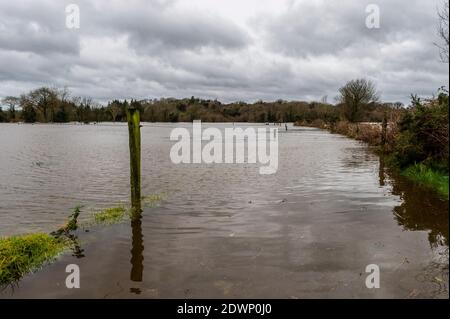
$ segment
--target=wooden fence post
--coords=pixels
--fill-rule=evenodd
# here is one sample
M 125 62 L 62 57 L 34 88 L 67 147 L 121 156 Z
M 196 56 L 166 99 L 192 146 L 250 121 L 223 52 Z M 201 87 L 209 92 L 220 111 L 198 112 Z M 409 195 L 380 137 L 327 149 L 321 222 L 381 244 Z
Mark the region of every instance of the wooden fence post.
M 388 123 L 387 118 L 387 114 L 388 113 L 384 112 L 382 123 L 381 141 L 381 145 L 383 146 L 383 151 L 387 141 L 387 129 Z
M 134 209 L 140 212 L 141 200 L 141 147 L 140 124 L 140 116 L 139 111 L 137 108 L 130 106 L 126 110 L 128 124 L 129 138 L 130 162 L 130 175 L 131 197 L 131 204 Z
M 143 274 L 143 237 L 141 223 L 141 147 L 140 124 L 140 114 L 138 109 L 132 105 L 126 109 L 129 135 L 130 167 L 131 204 L 132 208 L 131 222 L 132 232 L 132 238 L 131 261 L 132 267 L 130 277 L 131 281 L 141 282 Z

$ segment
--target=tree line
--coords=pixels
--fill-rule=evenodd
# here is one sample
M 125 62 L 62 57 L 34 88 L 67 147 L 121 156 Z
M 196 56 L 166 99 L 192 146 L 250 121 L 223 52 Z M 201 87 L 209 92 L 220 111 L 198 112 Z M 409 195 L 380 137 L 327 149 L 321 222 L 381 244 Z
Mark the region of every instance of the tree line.
M 142 121 L 151 122 L 189 122 L 195 120 L 201 120 L 207 122 L 298 122 L 311 123 L 318 119 L 328 122 L 334 122 L 344 119 L 351 121 L 364 121 L 377 122 L 382 121 L 384 112 L 388 109 L 400 108 L 402 103 L 383 103 L 369 96 L 362 96 L 353 101 L 349 97 L 352 93 L 345 94 L 343 90 L 341 99 L 335 105 L 322 101 L 315 101 L 311 102 L 278 100 L 269 102 L 265 101 L 223 103 L 217 100 L 205 99 L 194 97 L 177 99 L 170 98 L 132 100 L 113 100 L 104 105 L 94 102 L 92 98 L 72 97 L 67 89 L 41 87 L 19 96 L 8 96 L 1 100 L 0 117 L 0 122 L 53 123 L 80 122 L 84 123 L 109 121 L 114 122 L 121 122 L 126 120 L 126 108 L 132 105 L 140 110 Z M 371 86 L 373 84 L 364 80 L 356 80 L 358 85 L 362 84 Z

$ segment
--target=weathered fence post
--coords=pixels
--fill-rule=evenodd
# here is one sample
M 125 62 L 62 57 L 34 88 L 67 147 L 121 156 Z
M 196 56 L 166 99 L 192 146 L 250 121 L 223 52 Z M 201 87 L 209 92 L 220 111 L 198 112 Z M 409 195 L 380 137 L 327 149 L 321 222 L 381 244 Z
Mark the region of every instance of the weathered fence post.
M 387 129 L 388 123 L 387 118 L 387 114 L 388 113 L 384 112 L 382 123 L 381 141 L 381 145 L 383 146 L 383 151 L 387 141 Z
M 131 196 L 131 203 L 132 207 L 136 210 L 140 210 L 141 202 L 141 170 L 140 172 L 141 164 L 141 149 L 140 126 L 140 116 L 139 111 L 136 107 L 130 106 L 126 110 L 128 124 L 129 136 L 130 164 L 130 174 Z
M 132 238 L 131 261 L 132 267 L 130 275 L 130 280 L 139 282 L 142 281 L 143 271 L 143 237 L 141 223 L 141 150 L 140 121 L 140 112 L 132 103 L 126 110 L 128 124 L 129 136 L 130 166 L 131 205 L 132 205 L 131 225 L 132 229 Z
M 142 218 L 140 210 L 138 213 L 134 212 L 131 218 L 132 238 L 131 258 L 130 262 L 132 266 L 130 276 L 131 281 L 140 282 L 142 281 L 144 265 L 143 264 L 144 257 L 143 256 L 144 244 L 142 230 Z

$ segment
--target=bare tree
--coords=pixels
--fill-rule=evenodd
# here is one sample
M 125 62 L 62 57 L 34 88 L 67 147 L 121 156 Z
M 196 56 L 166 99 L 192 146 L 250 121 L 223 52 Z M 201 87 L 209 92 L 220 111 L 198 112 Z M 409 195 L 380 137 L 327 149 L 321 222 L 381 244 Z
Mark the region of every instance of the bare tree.
M 70 92 L 67 86 L 64 86 L 64 88 L 56 91 L 58 91 L 58 96 L 62 102 L 67 102 L 69 100 L 70 96 Z
M 379 95 L 376 89 L 375 85 L 372 81 L 364 79 L 357 79 L 347 82 L 344 86 L 339 89 L 340 97 L 339 95 L 339 100 L 344 106 L 345 115 L 350 122 L 355 122 L 357 121 L 362 107 L 367 104 L 378 101 Z
M 115 122 L 118 114 L 120 112 L 120 108 L 115 104 L 114 104 L 110 106 L 109 111 L 111 115 L 113 122 Z
M 9 120 L 10 121 L 14 121 L 16 117 L 16 111 L 17 105 L 18 107 L 20 103 L 20 99 L 17 97 L 12 96 L 8 96 L 3 99 L 3 103 L 8 106 Z
M 443 63 L 449 63 L 449 1 L 445 0 L 443 3 L 442 8 L 438 10 L 439 23 L 438 34 L 441 39 L 440 43 L 436 44 L 440 51 L 440 57 Z
M 54 122 L 54 116 L 55 110 L 58 106 L 58 93 L 56 89 L 47 87 L 42 87 L 31 91 L 27 96 L 27 100 L 28 98 L 30 104 L 35 108 L 35 110 L 40 112 L 42 116 L 43 122 Z

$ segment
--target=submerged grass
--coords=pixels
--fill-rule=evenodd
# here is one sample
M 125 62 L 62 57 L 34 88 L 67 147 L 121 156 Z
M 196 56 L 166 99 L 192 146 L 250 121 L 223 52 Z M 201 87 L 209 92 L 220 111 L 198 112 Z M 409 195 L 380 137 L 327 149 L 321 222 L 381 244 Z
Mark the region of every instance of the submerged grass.
M 133 211 L 131 207 L 128 209 L 122 205 L 118 205 L 120 206 L 109 207 L 93 213 L 93 220 L 95 224 L 113 224 L 121 222 L 125 220 L 131 216 Z M 153 207 L 163 199 L 163 194 L 152 194 L 145 196 L 141 199 L 143 206 L 148 207 Z
M 156 204 L 163 200 L 164 196 L 164 194 L 162 193 L 160 194 L 152 194 L 142 197 L 142 202 L 144 206 L 154 207 Z
M 100 224 L 112 224 L 117 223 L 123 221 L 127 216 L 128 218 L 127 210 L 122 206 L 117 206 L 115 207 L 110 207 L 94 213 L 93 215 L 95 223 Z
M 74 245 L 74 239 L 70 232 L 76 230 L 78 227 L 77 219 L 81 211 L 81 206 L 77 206 L 69 217 L 69 221 L 57 230 L 49 234 L 43 233 L 37 233 L 25 235 L 17 235 L 8 237 L 0 238 L 0 286 L 7 285 L 19 280 L 22 276 L 39 268 L 48 262 L 53 260 L 66 249 Z M 103 209 L 93 213 L 92 221 L 79 226 L 87 226 L 92 223 L 97 224 L 109 225 L 121 222 L 129 218 L 132 210 L 121 205 Z M 163 199 L 161 194 L 152 194 L 142 198 L 143 206 L 153 206 Z
M 35 233 L 35 234 L 15 236 L 0 238 L 0 285 L 4 285 L 19 280 L 25 274 L 30 272 L 42 266 L 43 264 L 52 260 L 65 249 L 65 243 L 48 234 L 42 233 Z
M 402 174 L 418 184 L 435 189 L 442 197 L 449 198 L 449 175 L 435 170 L 421 163 L 414 165 L 410 166 L 403 171 Z

